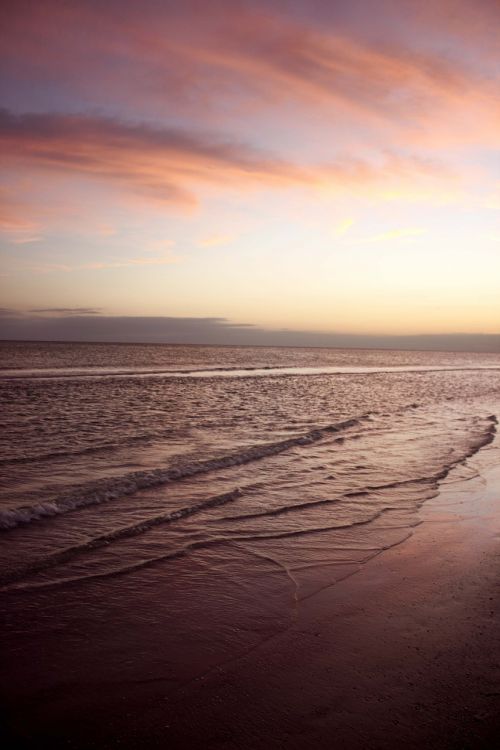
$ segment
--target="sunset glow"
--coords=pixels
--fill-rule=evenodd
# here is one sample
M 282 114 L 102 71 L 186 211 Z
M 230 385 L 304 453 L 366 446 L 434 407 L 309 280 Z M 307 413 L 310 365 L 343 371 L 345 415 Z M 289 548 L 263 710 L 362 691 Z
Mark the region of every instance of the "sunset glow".
M 500 6 L 488 0 L 447 0 L 441 3 L 383 0 L 375 5 L 362 0 L 330 2 L 153 2 L 75 2 L 8 2 L 2 23 L 0 141 L 3 169 L 0 185 L 0 229 L 2 305 L 6 316 L 47 316 L 48 310 L 97 311 L 97 315 L 214 318 L 265 329 L 364 334 L 498 334 L 500 330 L 500 120 L 498 31 Z

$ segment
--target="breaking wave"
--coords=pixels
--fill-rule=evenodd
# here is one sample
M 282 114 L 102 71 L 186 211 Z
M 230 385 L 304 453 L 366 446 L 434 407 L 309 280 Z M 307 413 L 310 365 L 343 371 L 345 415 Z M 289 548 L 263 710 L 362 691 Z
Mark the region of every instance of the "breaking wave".
M 355 491 L 347 491 L 335 498 L 283 506 L 262 512 L 222 516 L 214 521 L 219 525 L 296 512 L 353 498 L 363 498 L 378 493 L 386 500 L 383 505 L 369 507 L 363 503 L 366 516 L 337 522 L 268 532 L 234 527 L 227 532 L 210 534 L 204 539 L 187 540 L 178 548 L 148 559 L 143 559 L 105 571 L 50 581 L 21 584 L 21 588 L 51 587 L 78 581 L 111 577 L 120 575 L 184 556 L 203 548 L 235 543 L 280 540 L 367 526 L 393 512 L 404 511 L 413 512 L 427 500 L 438 492 L 440 482 L 447 477 L 450 471 L 493 441 L 498 420 L 492 415 L 485 419 L 487 426 L 483 432 L 474 436 L 463 453 L 432 474 L 379 484 L 367 485 Z M 114 542 L 141 534 L 158 525 L 171 523 L 219 506 L 230 504 L 252 490 L 255 485 L 246 485 L 173 511 L 159 513 L 138 522 L 109 531 L 82 543 L 69 546 L 9 572 L 0 577 L 0 582 L 4 587 L 14 583 L 16 589 L 22 579 L 51 567 L 66 563 L 76 556 Z M 262 446 L 209 462 L 191 466 L 191 473 L 177 474 L 176 478 L 180 478 L 204 471 L 238 464 L 278 453 L 294 446 L 314 443 L 327 435 L 358 425 L 366 416 L 310 432 L 296 438 Z M 407 505 L 394 504 L 383 491 L 405 487 L 418 490 Z M 409 529 L 421 523 L 416 515 L 410 520 L 388 525 L 388 529 Z
M 369 413 L 359 417 L 312 430 L 306 433 L 281 441 L 256 445 L 227 455 L 203 461 L 189 463 L 182 466 L 132 472 L 120 477 L 100 480 L 83 485 L 71 492 L 40 503 L 0 510 L 0 529 L 10 529 L 17 526 L 72 511 L 82 507 L 98 504 L 164 484 L 234 466 L 243 465 L 267 457 L 279 454 L 296 447 L 305 446 L 320 441 L 329 435 L 346 431 L 369 419 Z

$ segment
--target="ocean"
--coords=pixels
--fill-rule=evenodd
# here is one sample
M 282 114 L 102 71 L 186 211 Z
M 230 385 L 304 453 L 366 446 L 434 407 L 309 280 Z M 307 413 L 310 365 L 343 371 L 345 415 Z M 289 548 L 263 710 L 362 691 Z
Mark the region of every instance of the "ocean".
M 0 388 L 2 430 L 0 434 L 0 582 L 5 620 L 13 656 L 11 684 L 28 678 L 34 689 L 69 673 L 73 681 L 88 680 L 89 659 L 95 679 L 135 681 L 161 679 L 172 685 L 191 679 L 279 634 L 293 619 L 301 602 L 356 572 L 371 558 L 408 538 L 419 521 L 419 508 L 452 476 L 470 478 L 475 472 L 471 457 L 493 440 L 500 411 L 500 354 L 244 347 L 2 342 Z

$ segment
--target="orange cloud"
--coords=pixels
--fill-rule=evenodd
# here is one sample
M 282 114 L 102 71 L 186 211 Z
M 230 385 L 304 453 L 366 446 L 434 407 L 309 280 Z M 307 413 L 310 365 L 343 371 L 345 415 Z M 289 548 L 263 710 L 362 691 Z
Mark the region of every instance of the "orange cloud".
M 201 239 L 197 244 L 201 247 L 213 247 L 226 245 L 231 243 L 234 239 L 234 235 L 218 234 L 214 234 Z
M 308 186 L 325 191 L 336 191 L 367 186 L 371 189 L 384 190 L 392 197 L 394 192 L 403 194 L 406 186 L 453 180 L 453 176 L 437 163 L 412 157 L 401 157 L 389 153 L 374 161 L 349 158 L 326 164 L 303 166 L 268 155 L 256 149 L 201 135 L 122 122 L 115 119 L 38 114 L 14 115 L 4 110 L 0 114 L 0 149 L 9 165 L 56 171 L 108 181 L 160 202 L 191 206 L 197 202 L 197 190 L 203 185 L 212 184 L 227 188 Z
M 138 192 L 161 201 L 190 205 L 197 202 L 191 186 L 199 182 L 232 185 L 268 184 L 273 185 L 304 184 L 312 181 L 312 177 L 293 164 L 268 156 L 259 150 L 196 134 L 190 134 L 177 130 L 125 123 L 107 118 L 84 117 L 37 114 L 17 115 L 1 110 L 0 115 L 0 148 L 5 159 L 15 166 L 20 164 L 90 176 L 134 188 Z
M 22 244 L 37 241 L 40 237 L 38 232 L 39 228 L 38 223 L 26 217 L 27 211 L 27 207 L 23 203 L 12 198 L 8 191 L 2 188 L 0 191 L 0 232 L 6 234 L 13 243 L 18 244 Z

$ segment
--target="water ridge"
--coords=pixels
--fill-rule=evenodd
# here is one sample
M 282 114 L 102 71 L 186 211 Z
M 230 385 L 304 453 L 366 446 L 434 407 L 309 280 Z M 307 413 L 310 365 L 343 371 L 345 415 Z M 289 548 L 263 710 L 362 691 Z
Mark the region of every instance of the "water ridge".
M 7 530 L 17 526 L 75 510 L 82 507 L 98 504 L 145 489 L 225 468 L 244 464 L 281 453 L 295 447 L 307 445 L 320 441 L 329 434 L 346 431 L 369 419 L 370 413 L 312 430 L 306 433 L 281 441 L 256 445 L 232 454 L 197 462 L 189 463 L 183 466 L 132 472 L 117 478 L 106 479 L 84 485 L 74 492 L 33 505 L 0 510 L 0 529 Z

